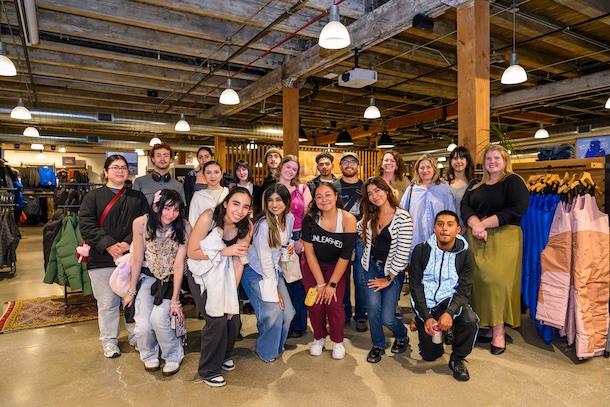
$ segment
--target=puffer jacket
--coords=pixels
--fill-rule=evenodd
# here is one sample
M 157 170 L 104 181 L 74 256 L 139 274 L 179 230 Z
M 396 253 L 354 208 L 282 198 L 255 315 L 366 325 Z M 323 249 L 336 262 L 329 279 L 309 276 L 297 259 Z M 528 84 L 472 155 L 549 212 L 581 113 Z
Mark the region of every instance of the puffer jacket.
M 83 240 L 80 233 L 78 225 L 78 219 L 76 215 L 72 214 L 65 217 L 62 222 L 62 226 L 53 243 L 43 282 L 49 284 L 56 283 L 63 286 L 67 286 L 74 290 L 82 290 L 84 295 L 89 295 L 93 293 L 89 276 L 85 263 L 79 263 L 76 257 L 76 249 Z

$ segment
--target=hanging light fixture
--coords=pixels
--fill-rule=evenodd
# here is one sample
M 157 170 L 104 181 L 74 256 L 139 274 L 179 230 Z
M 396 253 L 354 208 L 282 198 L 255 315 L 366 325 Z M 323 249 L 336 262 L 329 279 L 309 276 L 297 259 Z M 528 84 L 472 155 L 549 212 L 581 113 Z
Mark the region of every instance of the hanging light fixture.
M 227 88 L 222 92 L 220 96 L 219 103 L 225 105 L 236 105 L 240 103 L 239 96 L 236 91 L 232 89 L 231 80 L 231 66 L 229 61 L 228 67 L 229 73 L 229 77 L 227 80 Z M 229 55 L 228 60 L 229 60 L 231 56 L 230 45 L 231 47 L 231 37 L 227 37 L 228 51 Z
M 23 135 L 25 136 L 34 137 L 38 137 L 40 136 L 39 131 L 35 128 L 37 127 L 29 126 L 23 131 Z
M 142 149 L 134 149 L 134 152 L 139 156 L 144 156 L 145 154 L 144 150 Z
M 4 48 L 4 44 L 0 41 L 0 76 L 17 76 L 16 68 L 14 64 L 6 55 Z
M 22 97 L 19 97 L 17 106 L 11 111 L 10 117 L 14 119 L 23 120 L 31 120 L 32 117 L 30 111 L 24 106 L 23 102 Z
M 440 162 L 446 162 L 447 160 L 447 158 L 443 156 L 439 157 L 438 157 L 437 161 Z
M 440 163 L 438 163 L 437 166 L 437 168 L 442 169 L 444 168 L 444 164 Z
M 65 153 L 66 151 L 65 145 L 64 147 L 63 145 L 57 150 L 61 153 Z
M 610 109 L 610 97 L 609 97 L 606 102 L 605 104 L 605 108 L 608 109 Z
M 392 139 L 387 130 L 385 130 L 380 137 L 378 143 L 377 147 L 381 149 L 389 149 L 394 147 L 394 144 Z
M 326 49 L 341 49 L 349 46 L 351 41 L 349 33 L 345 26 L 340 22 L 339 9 L 334 0 L 333 0 L 333 4 L 330 9 L 329 22 L 322 30 L 319 37 L 319 46 Z
M 182 114 L 181 112 L 179 121 L 176 122 L 175 127 L 175 131 L 187 132 L 190 131 L 190 127 L 189 123 L 185 120 L 185 117 L 183 113 Z
M 457 149 L 457 145 L 454 142 L 452 138 L 452 142 L 448 145 L 447 150 L 448 152 L 452 152 L 456 147 Z
M 34 150 L 44 150 L 44 145 L 40 143 L 32 143 L 31 145 L 31 149 Z
M 298 141 L 301 142 L 307 142 L 308 140 L 305 132 L 303 128 L 304 127 L 299 126 L 299 134 Z
M 381 117 L 381 115 L 380 110 L 376 107 L 375 102 L 375 98 L 371 96 L 370 100 L 370 104 L 367 108 L 364 113 L 364 118 L 369 119 L 376 119 L 380 117 Z
M 349 134 L 345 128 L 342 128 L 342 129 L 339 133 L 335 143 L 336 146 L 350 146 L 354 144 L 350 134 Z
M 155 136 L 149 141 L 149 146 L 155 146 L 157 144 L 162 144 L 162 143 L 161 139 Z
M 542 139 L 550 137 L 548 132 L 543 126 L 543 124 L 540 124 L 540 127 L 536 132 L 534 136 L 535 139 Z
M 519 10 L 517 5 L 514 1 L 511 5 L 510 10 L 513 15 L 513 31 L 512 35 L 513 43 L 512 52 L 510 62 L 510 66 L 506 69 L 502 75 L 501 79 L 501 83 L 507 85 L 515 84 L 519 84 L 527 81 L 527 74 L 523 67 L 518 64 L 518 57 L 516 52 L 515 35 L 516 37 L 515 28 L 515 19 L 516 14 Z

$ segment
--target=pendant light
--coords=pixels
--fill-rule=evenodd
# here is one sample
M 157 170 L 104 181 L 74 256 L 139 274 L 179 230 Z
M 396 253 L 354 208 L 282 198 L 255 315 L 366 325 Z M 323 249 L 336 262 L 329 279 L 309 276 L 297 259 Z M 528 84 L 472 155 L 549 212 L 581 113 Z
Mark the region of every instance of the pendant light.
M 304 127 L 299 126 L 299 134 L 298 141 L 301 142 L 307 142 L 308 140 L 305 132 L 303 128 Z
M 0 41 L 0 76 L 17 76 L 16 68 L 14 64 L 6 55 L 4 48 L 4 44 Z
M 161 139 L 156 136 L 154 136 L 149 142 L 149 146 L 153 147 L 154 146 L 157 144 L 162 144 L 162 143 Z
M 605 108 L 608 109 L 610 109 L 610 97 L 609 97 L 606 102 L 605 104 Z
M 510 6 L 510 10 L 513 15 L 513 44 L 511 57 L 510 62 L 510 66 L 506 69 L 502 75 L 501 79 L 501 83 L 506 85 L 519 84 L 527 81 L 527 74 L 523 67 L 518 64 L 518 57 L 516 52 L 515 35 L 515 15 L 519 10 L 517 5 L 514 1 Z
M 448 152 L 452 152 L 456 147 L 457 149 L 457 145 L 454 143 L 453 139 L 452 142 L 448 145 L 447 150 Z
M 336 146 L 350 146 L 354 144 L 350 134 L 349 134 L 345 128 L 342 128 L 342 129 L 339 133 L 335 143 Z
M 66 153 L 66 147 L 62 145 L 58 150 L 60 153 Z
M 185 117 L 183 113 L 182 114 L 181 112 L 179 121 L 176 122 L 175 127 L 175 131 L 186 132 L 190 131 L 190 127 L 189 123 L 185 120 Z
M 222 92 L 220 96 L 219 103 L 225 105 L 236 105 L 240 103 L 239 97 L 236 91 L 232 89 L 231 82 L 231 67 L 230 62 L 228 63 L 229 77 L 227 80 L 227 88 Z M 227 37 L 228 51 L 229 55 L 228 60 L 230 59 L 231 55 L 230 47 L 231 43 L 231 37 Z
M 14 119 L 23 120 L 31 120 L 32 118 L 30 111 L 24 106 L 23 102 L 22 97 L 19 97 L 17 106 L 11 111 L 10 117 Z
M 550 137 L 548 132 L 543 126 L 543 124 L 540 124 L 540 127 L 536 132 L 534 136 L 535 139 L 542 139 Z
M 38 137 L 40 136 L 39 131 L 35 128 L 37 127 L 29 126 L 23 131 L 23 135 L 25 136 L 32 137 Z
M 333 0 L 333 4 L 330 9 L 329 22 L 322 30 L 319 37 L 319 46 L 326 49 L 341 49 L 349 46 L 351 41 L 349 33 L 345 26 L 340 22 L 339 9 L 334 0 Z
M 381 115 L 380 111 L 376 106 L 374 97 L 370 97 L 370 104 L 367 108 L 364 113 L 364 118 L 369 119 L 376 119 L 380 117 L 381 117 Z
M 378 143 L 377 147 L 381 149 L 390 149 L 394 147 L 394 144 L 392 139 L 387 130 L 385 130 L 380 137 Z

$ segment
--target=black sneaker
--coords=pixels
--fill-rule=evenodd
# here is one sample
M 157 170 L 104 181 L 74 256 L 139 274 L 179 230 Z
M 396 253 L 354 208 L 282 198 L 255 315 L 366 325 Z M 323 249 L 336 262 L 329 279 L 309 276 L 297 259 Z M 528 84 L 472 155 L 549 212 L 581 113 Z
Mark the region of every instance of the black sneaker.
M 289 333 L 288 337 L 291 338 L 299 338 L 303 336 L 304 332 L 299 330 L 290 330 Z
M 395 340 L 392 346 L 391 351 L 392 353 L 397 354 L 405 352 L 407 348 L 409 341 L 407 337 L 405 340 Z
M 385 353 L 384 349 L 376 347 L 373 347 L 367 356 L 367 362 L 372 363 L 377 363 L 381 360 L 381 356 L 385 354 Z
M 356 321 L 356 331 L 359 332 L 366 332 L 368 329 L 367 322 L 365 321 Z
M 470 377 L 468 370 L 465 365 L 465 360 L 463 359 L 459 360 L 455 360 L 451 359 L 449 363 L 449 367 L 453 372 L 453 376 L 456 380 L 461 381 L 469 381 Z
M 243 304 L 243 308 L 242 310 L 243 314 L 248 314 L 250 315 L 255 314 L 254 308 L 250 302 L 248 302 Z

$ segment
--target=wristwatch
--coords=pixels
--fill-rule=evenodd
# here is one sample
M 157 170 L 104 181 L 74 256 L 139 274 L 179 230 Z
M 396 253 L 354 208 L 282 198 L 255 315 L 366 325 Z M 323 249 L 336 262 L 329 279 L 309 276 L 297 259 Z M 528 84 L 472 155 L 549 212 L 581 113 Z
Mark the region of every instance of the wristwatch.
M 384 277 L 390 282 L 392 281 L 392 279 L 390 275 L 388 273 L 388 275 Z
M 337 283 L 333 282 L 330 282 L 329 285 L 331 288 L 335 288 L 337 287 Z

